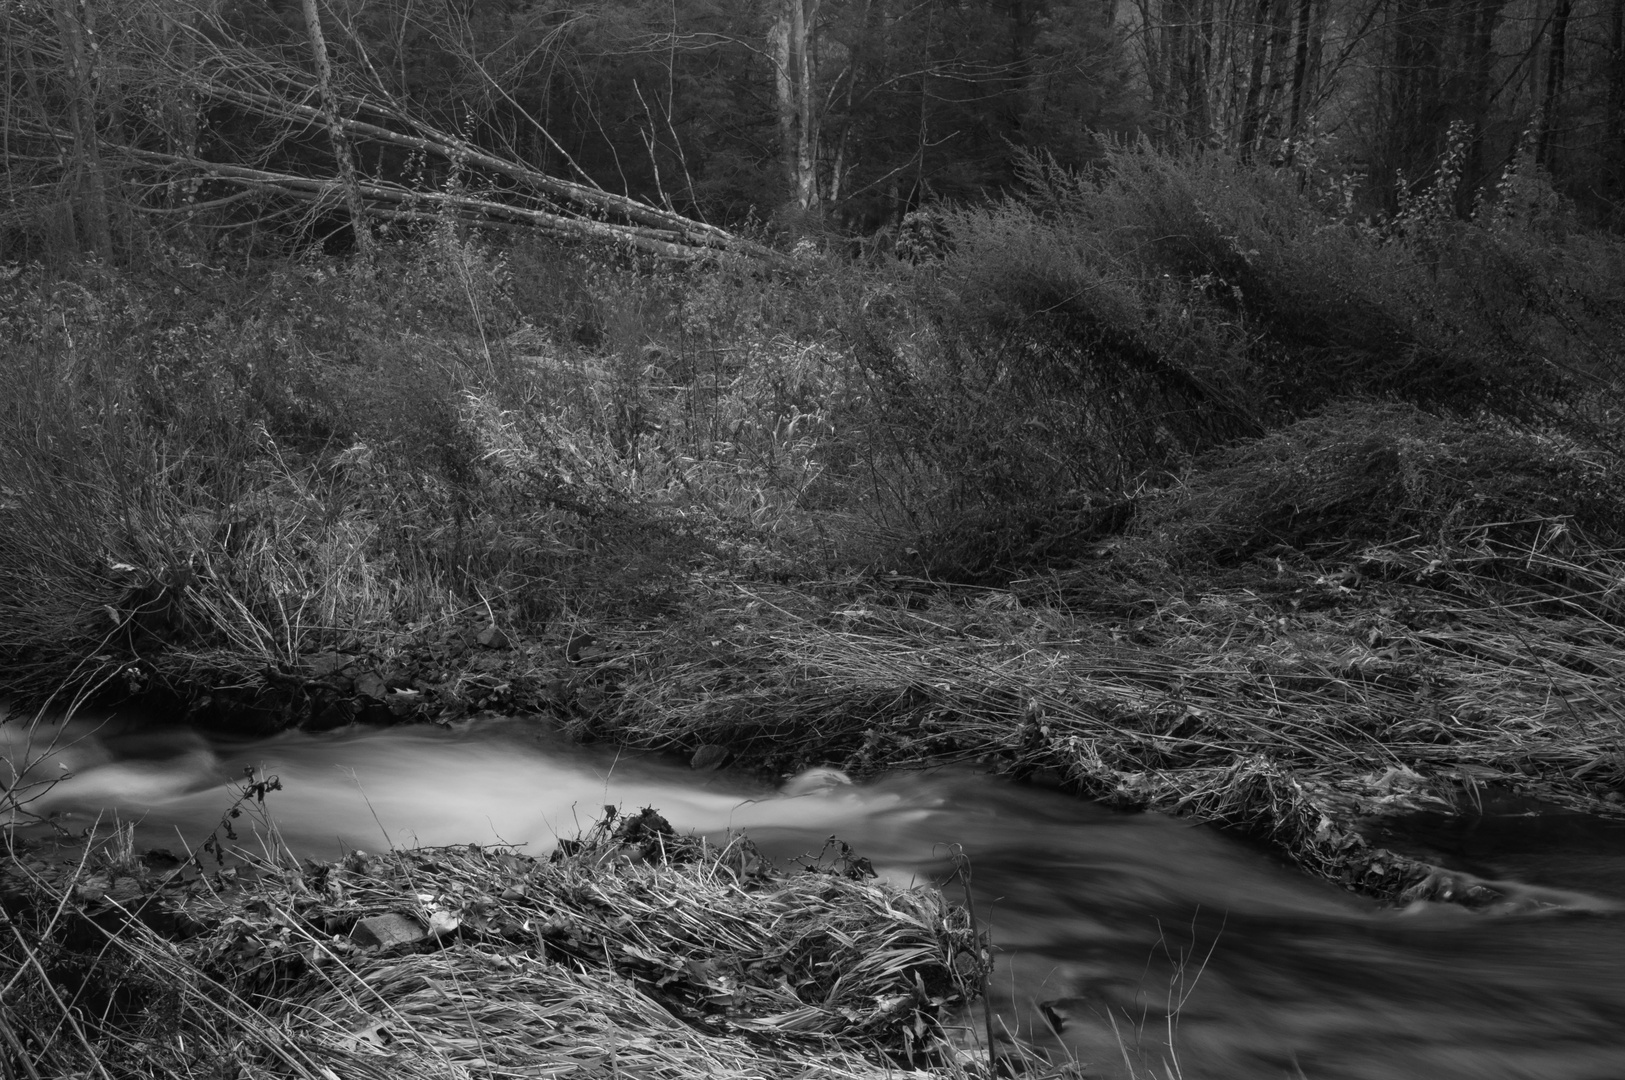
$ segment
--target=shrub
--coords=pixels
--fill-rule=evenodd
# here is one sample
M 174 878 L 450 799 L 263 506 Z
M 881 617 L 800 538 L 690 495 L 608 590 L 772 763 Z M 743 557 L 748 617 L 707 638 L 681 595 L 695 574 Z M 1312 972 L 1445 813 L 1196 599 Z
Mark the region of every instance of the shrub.
M 1201 459 L 1183 483 L 1146 501 L 1127 533 L 1129 543 L 1177 564 L 1229 564 L 1277 546 L 1320 556 L 1348 556 L 1369 545 L 1398 542 L 1450 545 L 1493 533 L 1496 540 L 1516 544 L 1539 543 L 1554 522 L 1579 530 L 1594 544 L 1608 549 L 1625 544 L 1625 501 L 1620 500 L 1619 464 L 1600 461 L 1564 436 L 1518 430 L 1504 421 L 1441 419 L 1411 406 L 1354 401 Z
M 1621 358 L 1620 322 L 1601 297 L 1625 291 L 1625 244 L 1597 236 L 1575 242 L 1505 215 L 1439 229 L 1380 229 L 1341 219 L 1293 174 L 1245 165 L 1220 153 L 1180 157 L 1145 145 L 1110 147 L 1102 168 L 1081 175 L 1029 160 L 1023 197 L 948 215 L 953 251 L 930 279 L 941 300 L 923 296 L 942 334 L 939 368 L 963 383 L 966 370 L 1002 398 L 999 428 L 1025 415 L 1023 441 L 1048 444 L 1053 453 L 1093 455 L 1096 475 L 1121 484 L 1140 470 L 1304 416 L 1341 397 L 1379 395 L 1461 415 L 1480 410 L 1518 419 L 1567 415 L 1588 384 L 1617 381 Z M 1045 391 L 1077 414 L 1071 424 L 1055 425 L 1038 399 Z M 988 458 L 1012 451 L 989 444 Z

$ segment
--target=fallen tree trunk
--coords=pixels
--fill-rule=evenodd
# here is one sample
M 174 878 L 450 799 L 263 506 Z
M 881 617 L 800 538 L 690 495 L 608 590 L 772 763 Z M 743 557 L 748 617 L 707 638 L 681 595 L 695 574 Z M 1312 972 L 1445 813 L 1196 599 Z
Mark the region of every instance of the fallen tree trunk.
M 120 154 L 146 168 L 237 185 L 245 189 L 348 208 L 351 194 L 359 196 L 369 216 L 389 220 L 428 221 L 450 214 L 461 223 L 485 226 L 522 227 L 562 238 L 614 244 L 667 259 L 688 260 L 727 252 L 765 259 L 778 258 L 771 249 L 733 236 L 725 231 L 600 191 L 605 203 L 594 203 L 591 190 L 580 184 L 574 202 L 584 210 L 598 210 L 598 218 L 562 207 L 525 206 L 451 191 L 410 188 L 394 182 L 369 179 L 315 176 L 208 160 L 198 157 L 103 143 L 103 152 Z M 343 121 L 347 128 L 376 130 L 374 137 L 416 149 L 443 151 L 449 156 L 457 151 L 423 138 L 402 135 L 354 121 Z M 133 207 L 136 211 L 167 216 L 229 205 L 240 200 L 240 196 L 223 196 L 198 205 Z M 553 179 L 487 155 L 477 155 L 515 180 Z M 632 222 L 604 220 L 611 203 L 629 203 L 642 210 Z M 68 147 L 74 142 L 72 132 L 39 129 L 33 133 Z M 546 204 L 552 201 L 522 189 L 513 194 Z
M 368 101 L 349 103 L 357 111 L 367 111 L 410 128 L 413 135 L 344 115 L 338 121 L 351 136 L 397 146 L 474 166 L 507 178 L 539 193 L 594 213 L 610 213 L 658 229 L 670 231 L 689 244 L 758 255 L 770 254 L 767 248 L 738 237 L 724 229 L 588 185 L 563 180 L 489 153 L 389 106 Z M 313 124 L 325 121 L 319 108 L 266 92 L 257 92 L 208 79 L 195 85 L 198 92 L 270 119 L 296 118 Z
M 552 205 L 525 208 L 552 216 L 532 220 L 591 239 L 652 239 L 639 229 L 655 230 L 654 239 L 680 247 L 727 251 L 758 258 L 773 257 L 771 250 L 716 226 L 594 185 L 556 177 L 435 126 L 393 97 L 380 84 L 358 89 L 329 86 L 330 100 L 306 71 L 227 43 L 229 34 L 197 35 L 202 58 L 193 69 L 176 73 L 196 99 L 234 108 L 269 121 L 305 128 L 317 126 L 336 128 L 351 144 L 377 143 L 436 158 L 514 185 L 513 195 Z M 388 183 L 382 177 L 362 178 L 365 183 Z
M 704 253 L 705 246 L 693 244 L 680 231 L 597 221 L 444 191 L 422 191 L 387 182 L 357 180 L 354 187 L 373 215 L 398 220 L 433 220 L 448 212 L 471 224 L 523 224 L 554 235 L 619 243 L 647 253 L 674 258 L 692 258 Z M 347 185 L 342 178 L 321 178 L 214 162 L 151 151 L 132 151 L 133 156 L 148 164 L 193 170 L 211 179 L 311 201 L 338 203 L 344 199 Z
M 554 177 L 518 158 L 445 129 L 402 102 L 353 63 L 348 71 L 334 59 L 327 71 L 325 47 L 313 36 L 314 73 L 287 54 L 250 45 L 214 16 L 197 22 L 131 17 L 119 22 L 119 51 L 106 61 L 123 98 L 111 111 L 127 119 L 122 130 L 89 131 L 71 100 L 60 109 L 50 93 L 5 97 L 12 162 L 33 159 L 52 183 L 98 155 L 121 181 L 106 194 L 122 211 L 164 216 L 199 212 L 197 182 L 206 179 L 344 210 L 357 226 L 357 244 L 365 246 L 367 218 L 414 220 L 449 214 L 468 223 L 537 230 L 561 237 L 617 245 L 664 258 L 688 260 L 728 253 L 764 260 L 778 259 L 771 249 L 703 221 L 583 182 Z M 57 71 L 65 55 L 64 42 L 47 22 L 22 27 L 18 47 L 32 59 L 30 70 Z M 386 147 L 415 159 L 438 159 L 469 180 L 439 189 L 407 180 L 400 172 L 400 153 L 384 154 Z M 212 112 L 214 129 L 248 132 L 248 139 L 196 138 L 198 119 Z M 240 203 L 229 194 L 203 198 L 217 209 Z

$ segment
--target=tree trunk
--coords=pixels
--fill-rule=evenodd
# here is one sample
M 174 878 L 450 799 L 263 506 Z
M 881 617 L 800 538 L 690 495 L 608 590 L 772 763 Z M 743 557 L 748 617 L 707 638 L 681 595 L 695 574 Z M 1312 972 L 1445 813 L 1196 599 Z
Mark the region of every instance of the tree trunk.
M 848 177 L 858 85 L 868 65 L 870 45 L 877 37 L 877 6 L 874 0 L 864 0 L 860 35 L 850 48 L 845 76 L 846 82 L 843 108 L 840 114 L 838 135 L 834 139 L 835 149 L 832 156 L 825 198 L 826 205 L 835 205 L 845 196 Z M 820 138 L 828 138 L 828 116 L 821 125 Z
M 1298 0 L 1296 40 L 1288 130 L 1288 136 L 1295 139 L 1300 136 L 1304 122 L 1305 106 L 1309 95 L 1308 80 L 1313 0 Z
M 94 63 L 96 44 L 94 32 L 94 12 L 89 0 L 57 0 L 55 10 L 64 64 L 72 97 L 69 108 L 74 148 L 74 163 L 79 194 L 76 211 L 92 250 L 106 260 L 114 255 L 108 195 L 99 150 Z
M 1488 185 L 1493 185 L 1492 166 L 1485 142 L 1491 119 L 1492 77 L 1494 58 L 1494 33 L 1502 0 L 1478 0 L 1472 5 L 1474 10 L 1466 65 L 1469 81 L 1468 98 L 1473 134 L 1473 142 L 1469 164 L 1470 183 L 1463 185 L 1465 196 L 1467 189 L 1481 194 Z
M 1552 22 L 1544 93 L 1535 162 L 1551 171 L 1554 167 L 1556 154 L 1555 137 L 1565 80 L 1567 24 L 1572 10 L 1572 0 L 1557 0 Z
M 1217 58 L 1216 66 L 1209 71 L 1209 86 L 1219 88 L 1215 91 L 1216 117 L 1212 126 L 1221 133 L 1228 144 L 1234 145 L 1242 114 L 1241 88 L 1238 82 L 1239 59 L 1237 53 L 1237 42 L 1244 29 L 1239 12 L 1251 0 L 1223 0 L 1223 7 L 1216 20 L 1217 33 L 1214 53 Z
M 1169 135 L 1189 136 L 1189 113 L 1191 109 L 1191 45 L 1189 41 L 1189 26 L 1191 19 L 1188 0 L 1166 0 L 1163 4 L 1163 41 L 1168 68 L 1168 131 Z
M 815 210 L 820 202 L 817 172 L 819 142 L 818 121 L 818 99 L 815 92 L 816 60 L 816 43 L 815 32 L 819 0 L 803 0 L 795 5 L 799 18 L 794 24 L 799 44 L 798 70 L 800 94 L 797 151 L 798 185 L 795 192 L 798 204 L 807 210 Z
M 1166 114 L 1166 78 L 1167 64 L 1165 48 L 1166 32 L 1160 21 L 1164 14 L 1159 7 L 1154 14 L 1150 0 L 1136 0 L 1140 24 L 1140 47 L 1149 95 L 1149 111 L 1154 123 L 1162 120 Z
M 812 45 L 819 0 L 781 0 L 769 32 L 770 52 L 775 69 L 776 102 L 781 156 L 791 205 L 803 212 L 815 210 L 819 202 L 817 179 L 817 101 L 813 84 L 816 71 Z
M 339 116 L 339 106 L 332 92 L 330 62 L 321 26 L 317 0 L 302 0 L 303 13 L 316 72 L 318 91 L 330 141 L 338 169 L 340 182 L 351 223 L 356 251 L 364 263 L 371 263 L 373 256 L 373 246 L 366 206 L 358 183 L 349 141 Z
M 1323 69 L 1324 48 L 1329 5 L 1324 2 L 1318 5 L 1312 15 L 1309 35 L 1310 43 L 1307 75 L 1305 80 L 1306 96 L 1304 111 L 1306 120 L 1312 119 L 1325 94 L 1328 83 L 1334 83 L 1341 68 L 1341 62 L 1335 59 L 1328 76 Z M 1368 24 L 1355 31 L 1350 40 L 1358 42 L 1369 28 Z
M 1243 160 L 1251 160 L 1262 122 L 1261 110 L 1263 100 L 1265 69 L 1271 33 L 1270 13 L 1275 0 L 1258 0 L 1252 27 L 1251 60 L 1239 142 L 1239 147 Z
M 1215 79 L 1214 66 L 1214 0 L 1201 0 L 1200 14 L 1195 28 L 1191 59 L 1189 117 L 1187 126 L 1193 137 L 1205 144 L 1212 135 L 1213 122 L 1212 93 Z
M 1173 117 L 1172 126 L 1184 138 L 1202 144 L 1210 134 L 1211 122 L 1210 108 L 1213 8 L 1212 0 L 1170 0 L 1169 9 L 1171 20 L 1168 31 L 1169 39 L 1168 105 Z
M 1286 53 L 1291 44 L 1292 26 L 1292 11 L 1291 0 L 1274 0 L 1271 16 L 1271 29 L 1267 63 L 1268 79 L 1264 100 L 1260 111 L 1261 117 L 1260 136 L 1272 139 L 1280 137 L 1280 104 L 1285 92 L 1287 73 Z
M 1381 118 L 1382 151 L 1374 170 L 1386 183 L 1403 171 L 1408 185 L 1414 185 L 1433 168 L 1438 158 L 1443 125 L 1440 87 L 1445 17 L 1450 0 L 1396 0 L 1391 18 L 1393 31 L 1392 59 L 1381 73 L 1388 80 L 1384 99 L 1388 114 Z
M 1625 0 L 1612 0 L 1609 11 L 1609 62 L 1607 128 L 1609 135 L 1616 139 L 1625 138 Z
M 1614 158 L 1614 198 L 1618 200 L 1625 195 L 1625 0 L 1612 0 L 1609 12 L 1609 32 L 1610 54 L 1606 119 L 1606 129 Z
M 899 224 L 909 209 L 922 205 L 926 198 L 926 156 L 929 146 L 930 102 L 929 81 L 932 68 L 932 55 L 935 8 L 928 6 L 923 52 L 926 62 L 921 65 L 918 118 L 917 147 L 914 159 L 915 177 L 909 195 L 898 204 L 898 216 Z

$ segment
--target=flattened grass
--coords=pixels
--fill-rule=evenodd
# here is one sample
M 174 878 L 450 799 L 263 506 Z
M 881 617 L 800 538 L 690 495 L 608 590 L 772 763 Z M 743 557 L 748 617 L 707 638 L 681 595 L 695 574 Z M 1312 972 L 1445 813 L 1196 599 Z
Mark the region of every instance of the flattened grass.
M 786 770 L 827 762 L 860 772 L 971 759 L 1014 774 L 1060 773 L 1083 795 L 1240 827 L 1264 837 L 1309 870 L 1376 896 L 1414 898 L 1452 889 L 1426 867 L 1367 844 L 1362 822 L 1415 810 L 1472 813 L 1484 786 L 1515 791 L 1572 811 L 1618 817 L 1625 809 L 1625 569 L 1613 471 L 1566 444 L 1384 406 L 1354 406 L 1215 456 L 1179 486 L 1146 496 L 1125 528 L 1068 565 L 991 586 L 957 587 L 898 574 L 801 586 L 715 585 L 694 601 L 695 619 L 660 638 L 630 639 L 619 661 L 622 695 L 600 733 L 645 746 L 688 751 L 712 743 Z
M 12 917 L 0 947 L 8 962 L 6 1025 L 13 1066 L 20 1047 L 41 1075 L 352 1077 L 566 1076 L 588 1071 L 672 1078 L 790 1076 L 868 1080 L 916 1067 L 955 1068 L 943 1022 L 975 993 L 990 958 L 967 916 L 927 888 L 904 890 L 869 880 L 851 858 L 791 873 L 766 864 L 742 837 L 722 848 L 673 834 L 653 810 L 604 822 L 549 861 L 478 846 L 353 854 L 337 864 L 297 864 L 290 858 L 257 858 L 223 871 L 206 859 L 156 873 L 126 852 L 100 852 L 54 873 L 24 859 L 10 864 L 4 882 Z M 418 940 L 376 945 L 362 933 L 366 919 L 393 915 L 418 928 Z

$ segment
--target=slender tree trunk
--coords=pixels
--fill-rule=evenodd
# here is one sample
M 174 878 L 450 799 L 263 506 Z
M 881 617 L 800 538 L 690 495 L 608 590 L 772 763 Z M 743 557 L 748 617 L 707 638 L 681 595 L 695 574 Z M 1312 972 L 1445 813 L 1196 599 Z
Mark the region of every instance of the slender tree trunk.
M 818 138 L 812 40 L 819 0 L 781 0 L 769 32 L 770 52 L 775 69 L 776 101 L 781 153 L 790 202 L 802 212 L 816 209 L 819 199 L 816 170 Z
M 1163 50 L 1166 73 L 1164 77 L 1167 88 L 1167 129 L 1174 137 L 1188 137 L 1191 133 L 1188 126 L 1191 83 L 1189 68 L 1190 51 L 1188 37 L 1190 19 L 1189 0 L 1164 0 Z
M 1468 96 L 1473 132 L 1473 141 L 1468 168 L 1471 182 L 1463 187 L 1479 194 L 1494 180 L 1490 175 L 1492 168 L 1485 142 L 1490 120 L 1495 25 L 1500 13 L 1501 0 L 1475 0 L 1467 64 L 1469 84 Z
M 844 104 L 839 120 L 839 136 L 834 140 L 835 148 L 830 168 L 826 197 L 827 204 L 837 204 L 845 193 L 854 126 L 855 109 L 858 83 L 869 63 L 869 49 L 877 34 L 877 5 L 874 0 L 864 0 L 861 36 L 853 43 L 848 60 Z M 827 118 L 820 136 L 827 137 Z
M 1607 123 L 1608 134 L 1615 139 L 1625 138 L 1625 0 L 1612 0 L 1608 13 L 1609 36 L 1609 61 Z
M 1555 138 L 1566 73 L 1566 37 L 1567 25 L 1572 9 L 1572 0 L 1557 0 L 1552 20 L 1545 85 L 1536 153 L 1536 163 L 1550 170 L 1554 168 L 1556 155 Z
M 1382 117 L 1383 153 L 1375 171 L 1385 182 L 1403 170 L 1408 185 L 1415 185 L 1436 163 L 1443 125 L 1440 90 L 1442 41 L 1447 21 L 1444 17 L 1450 0 L 1396 0 L 1393 9 L 1393 54 L 1387 69 L 1386 116 Z
M 1614 157 L 1614 198 L 1619 199 L 1625 195 L 1625 0 L 1613 0 L 1609 9 L 1609 33 L 1610 55 L 1606 121 L 1606 129 Z
M 1271 18 L 1271 29 L 1267 64 L 1268 68 L 1268 80 L 1261 110 L 1260 135 L 1269 138 L 1278 138 L 1280 134 L 1280 105 L 1285 92 L 1288 67 L 1285 55 L 1291 44 L 1292 28 L 1292 11 L 1291 0 L 1274 0 Z
M 90 0 L 57 0 L 55 10 L 65 67 L 72 96 L 69 108 L 74 138 L 74 164 L 79 194 L 75 208 L 92 249 L 103 258 L 111 259 L 114 255 L 109 203 L 100 155 L 94 65 L 96 46 L 93 9 Z
M 923 50 L 925 61 L 920 68 L 920 86 L 918 120 L 917 147 L 914 163 L 915 167 L 915 178 L 909 196 L 898 205 L 898 219 L 900 224 L 910 209 L 920 206 L 926 198 L 926 156 L 929 145 L 930 100 L 929 83 L 933 55 L 934 7 L 928 7 Z
M 1200 14 L 1195 30 L 1191 60 L 1191 96 L 1188 127 L 1195 138 L 1205 143 L 1212 136 L 1213 120 L 1213 108 L 1212 97 L 1215 80 L 1214 63 L 1214 0 L 1201 0 Z
M 819 141 L 819 117 L 816 91 L 816 21 L 820 0 L 803 0 L 795 5 L 799 15 L 796 27 L 799 43 L 799 124 L 797 148 L 797 161 L 799 180 L 796 196 L 799 204 L 807 210 L 816 210 L 820 201 L 817 172 Z
M 788 192 L 793 200 L 798 184 L 795 165 L 796 120 L 797 114 L 792 64 L 790 7 L 798 0 L 785 0 L 778 6 L 768 33 L 769 52 L 774 71 L 776 116 L 779 136 L 780 156 Z
M 1324 46 L 1328 16 L 1328 4 L 1322 1 L 1311 16 L 1308 72 L 1305 80 L 1306 94 L 1304 113 L 1306 120 L 1312 118 L 1326 91 L 1327 83 L 1334 80 L 1341 66 L 1341 60 L 1334 60 L 1331 76 L 1323 76 L 1323 64 Z M 1356 41 L 1364 37 L 1368 26 L 1355 32 L 1351 40 Z
M 0 68 L 0 77 L 3 81 L 3 87 L 0 91 L 0 104 L 4 110 L 0 120 L 0 154 L 0 171 L 9 176 L 13 168 L 12 155 L 12 123 L 15 105 L 12 99 L 16 91 L 13 80 L 15 49 L 12 23 L 13 7 L 7 4 L 0 12 L 0 49 L 4 49 L 4 61 Z
M 1296 47 L 1293 67 L 1292 86 L 1288 130 L 1289 137 L 1296 139 L 1302 133 L 1306 102 L 1310 95 L 1308 81 L 1313 0 L 1298 0 L 1297 9 Z
M 1208 106 L 1211 44 L 1208 35 L 1212 20 L 1212 0 L 1178 0 L 1171 8 L 1173 20 L 1170 30 L 1170 109 L 1174 110 L 1180 136 L 1197 142 L 1204 142 L 1209 132 Z
M 1162 123 L 1166 115 L 1166 77 L 1167 65 L 1165 47 L 1166 33 L 1161 21 L 1165 17 L 1161 6 L 1154 8 L 1151 0 L 1136 0 L 1140 23 L 1140 46 L 1149 95 L 1149 111 L 1154 123 Z
M 1251 0 L 1223 0 L 1224 7 L 1217 19 L 1217 36 L 1215 50 L 1218 68 L 1210 74 L 1210 85 L 1216 88 L 1216 116 L 1214 127 L 1223 134 L 1224 140 L 1233 145 L 1241 119 L 1241 90 L 1238 81 L 1237 39 L 1242 30 L 1239 10 Z
M 1240 151 L 1244 160 L 1250 160 L 1259 134 L 1262 119 L 1261 112 L 1263 98 L 1265 69 L 1271 32 L 1270 12 L 1275 0 L 1258 0 L 1252 30 L 1250 67 L 1239 142 Z
M 318 90 L 353 232 L 356 251 L 364 263 L 371 263 L 373 256 L 373 244 L 366 207 L 358 183 L 349 141 L 339 117 L 339 107 L 331 86 L 331 70 L 325 40 L 321 26 L 317 0 L 302 0 L 304 18 L 316 71 Z

